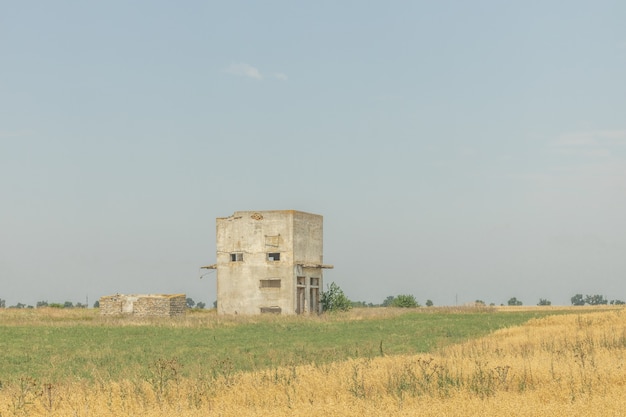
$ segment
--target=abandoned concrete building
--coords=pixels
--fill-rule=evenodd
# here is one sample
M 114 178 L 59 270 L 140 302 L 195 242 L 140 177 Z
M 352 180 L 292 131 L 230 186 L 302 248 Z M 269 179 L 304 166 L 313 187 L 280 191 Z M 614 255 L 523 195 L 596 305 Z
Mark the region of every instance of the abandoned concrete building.
M 323 216 L 294 210 L 278 210 L 276 211 L 238 211 L 229 217 L 216 219 L 216 264 L 203 267 L 217 270 L 217 309 L 219 314 L 244 314 L 251 315 L 265 313 L 292 314 L 321 313 L 320 295 L 323 289 L 323 270 L 334 266 L 323 264 Z
M 100 315 L 107 316 L 129 315 L 141 317 L 172 317 L 185 315 L 186 305 L 186 294 L 161 294 L 139 295 L 129 295 L 118 294 L 114 295 L 100 297 L 99 303 Z

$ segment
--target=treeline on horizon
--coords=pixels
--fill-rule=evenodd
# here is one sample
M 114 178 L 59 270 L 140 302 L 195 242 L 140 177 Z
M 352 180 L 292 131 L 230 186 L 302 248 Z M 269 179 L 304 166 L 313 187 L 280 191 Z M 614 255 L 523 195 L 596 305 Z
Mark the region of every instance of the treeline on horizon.
M 329 291 L 322 293 L 328 295 L 333 293 L 333 289 L 339 290 L 344 298 L 342 307 L 338 310 L 346 310 L 350 308 L 370 308 L 385 307 L 416 308 L 422 306 L 412 294 L 402 294 L 395 296 L 391 295 L 385 298 L 382 303 L 376 304 L 376 303 L 361 301 L 353 301 L 344 296 L 339 288 L 333 282 Z M 6 300 L 0 298 L 0 308 L 22 309 L 43 308 L 47 307 L 50 308 L 69 309 L 76 308 L 89 308 L 88 304 L 79 302 L 75 303 L 68 301 L 61 303 L 42 301 L 38 301 L 35 306 L 26 304 L 19 302 L 14 305 L 6 306 Z M 571 306 L 580 306 L 589 305 L 593 306 L 608 305 L 626 305 L 625 301 L 618 299 L 609 300 L 601 294 L 590 295 L 576 294 L 570 298 Z M 188 297 L 186 300 L 187 308 L 192 309 L 207 309 L 206 303 L 200 301 L 196 303 L 193 299 Z M 523 306 L 523 302 L 514 297 L 508 300 L 506 304 L 498 304 L 501 306 Z M 547 299 L 541 298 L 536 306 L 548 306 L 552 305 L 551 301 Z M 472 304 L 478 306 L 488 306 L 483 300 L 478 299 Z M 431 307 L 435 305 L 429 298 L 425 303 L 425 307 Z M 99 308 L 99 301 L 96 301 L 92 307 Z M 213 301 L 213 308 L 217 308 L 217 301 Z M 496 303 L 490 303 L 489 306 L 496 306 Z M 335 310 L 332 308 L 325 308 L 325 310 Z
M 351 301 L 352 307 L 422 307 L 418 302 L 413 303 L 409 298 L 413 295 L 401 295 L 397 296 L 389 296 L 380 304 L 368 303 L 364 301 Z M 577 294 L 570 299 L 572 306 L 595 305 L 626 305 L 625 301 L 617 299 L 609 300 L 602 295 L 587 295 Z M 498 304 L 501 306 L 521 306 L 525 304 L 515 297 L 511 297 L 506 303 Z M 541 298 L 536 306 L 549 306 L 553 303 L 547 299 Z M 483 300 L 477 300 L 471 304 L 482 306 L 488 305 Z M 435 306 L 431 300 L 426 300 L 425 307 Z M 489 306 L 497 306 L 492 301 Z
M 47 301 L 38 301 L 35 306 L 31 305 L 27 305 L 23 303 L 17 303 L 16 305 L 6 306 L 6 301 L 0 298 L 0 308 L 10 308 L 21 309 L 25 308 L 29 309 L 36 308 L 57 308 L 61 309 L 65 308 L 69 309 L 74 308 L 89 308 L 89 306 L 86 302 L 85 304 L 79 302 L 75 303 L 70 301 L 66 301 L 63 303 L 50 303 Z M 186 298 L 186 304 L 188 308 L 205 309 L 207 305 L 203 302 L 196 302 L 191 298 Z M 93 308 L 99 308 L 99 299 L 93 304 Z M 214 303 L 215 308 L 216 303 Z

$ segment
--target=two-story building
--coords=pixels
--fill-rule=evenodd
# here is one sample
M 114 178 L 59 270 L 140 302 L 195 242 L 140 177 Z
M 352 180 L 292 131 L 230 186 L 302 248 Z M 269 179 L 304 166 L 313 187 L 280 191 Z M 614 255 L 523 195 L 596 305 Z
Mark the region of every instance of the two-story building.
M 323 216 L 292 210 L 279 210 L 277 211 L 239 211 L 228 217 L 216 219 L 216 231 L 217 263 L 203 268 L 217 269 L 217 309 L 219 314 L 258 314 L 262 313 L 301 314 L 316 312 L 321 312 L 320 298 L 323 288 L 323 277 L 322 270 L 333 266 L 323 264 Z

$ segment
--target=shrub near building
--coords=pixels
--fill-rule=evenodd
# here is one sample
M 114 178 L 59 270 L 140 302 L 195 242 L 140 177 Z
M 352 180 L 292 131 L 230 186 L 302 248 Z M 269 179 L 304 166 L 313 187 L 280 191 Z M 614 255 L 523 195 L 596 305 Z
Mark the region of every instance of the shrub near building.
M 322 306 L 322 310 L 331 312 L 336 311 L 347 311 L 351 309 L 352 305 L 349 299 L 345 295 L 342 289 L 338 285 L 333 282 L 328 286 L 328 290 L 322 293 L 320 302 Z

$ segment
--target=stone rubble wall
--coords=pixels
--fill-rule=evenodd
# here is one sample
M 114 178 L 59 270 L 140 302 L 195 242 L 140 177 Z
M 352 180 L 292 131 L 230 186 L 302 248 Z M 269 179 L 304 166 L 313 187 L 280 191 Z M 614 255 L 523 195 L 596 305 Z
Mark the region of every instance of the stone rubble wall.
M 167 294 L 147 295 L 129 295 L 117 294 L 110 296 L 105 296 L 101 297 L 99 303 L 100 315 L 105 316 L 130 315 L 140 317 L 172 317 L 185 315 L 186 309 L 186 294 L 175 294 L 171 295 Z

